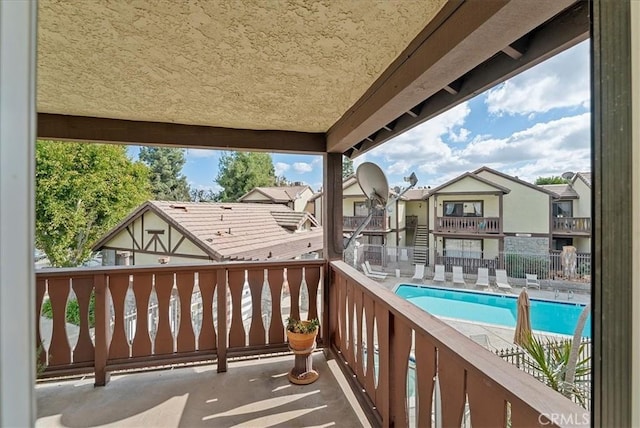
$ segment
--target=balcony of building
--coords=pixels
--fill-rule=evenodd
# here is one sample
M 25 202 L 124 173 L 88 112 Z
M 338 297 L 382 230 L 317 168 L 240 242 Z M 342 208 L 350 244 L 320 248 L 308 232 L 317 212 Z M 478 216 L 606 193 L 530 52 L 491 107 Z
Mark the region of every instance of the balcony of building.
M 370 222 L 365 226 L 364 231 L 390 231 L 390 217 L 382 215 L 383 216 L 373 216 Z M 343 216 L 343 231 L 353 231 L 357 229 L 365 220 L 367 216 Z
M 39 358 L 47 366 L 42 376 L 82 375 L 88 378 L 41 384 L 36 389 L 39 423 L 49 426 L 72 425 L 137 425 L 192 426 L 216 424 L 225 426 L 286 424 L 324 426 L 356 426 L 370 423 L 375 426 L 429 426 L 433 420 L 444 426 L 460 426 L 463 420 L 475 426 L 514 426 L 567 425 L 551 419 L 553 414 L 588 416 L 586 411 L 430 315 L 417 308 L 344 263 L 317 261 L 259 262 L 200 265 L 48 270 L 37 273 L 36 307 L 41 307 L 46 296 L 52 307 L 51 333 Z M 287 345 L 283 320 L 288 316 L 321 319 L 318 347 L 325 352 L 312 354 L 313 368 L 320 372 L 320 379 L 311 385 L 291 385 L 286 378 L 294 363 Z M 72 336 L 63 316 L 71 295 L 79 303 L 80 325 Z M 38 313 L 37 344 L 44 342 Z M 136 374 L 131 370 L 163 369 Z M 95 316 L 90 315 L 91 300 L 95 302 Z
M 435 218 L 435 233 L 442 233 L 465 234 L 491 234 L 493 235 L 502 233 L 501 217 L 484 217 L 466 216 L 462 217 L 446 216 L 441 217 L 439 216 Z
M 586 237 L 591 236 L 591 217 L 554 217 L 552 220 L 552 234 L 560 236 L 584 236 Z

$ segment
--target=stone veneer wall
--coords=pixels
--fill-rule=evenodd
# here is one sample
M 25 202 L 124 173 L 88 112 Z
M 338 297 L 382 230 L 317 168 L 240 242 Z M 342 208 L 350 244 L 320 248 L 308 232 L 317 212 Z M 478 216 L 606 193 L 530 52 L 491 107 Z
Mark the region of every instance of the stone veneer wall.
M 548 254 L 549 248 L 549 238 L 531 237 L 512 237 L 505 237 L 504 246 L 504 252 L 509 253 L 536 254 Z

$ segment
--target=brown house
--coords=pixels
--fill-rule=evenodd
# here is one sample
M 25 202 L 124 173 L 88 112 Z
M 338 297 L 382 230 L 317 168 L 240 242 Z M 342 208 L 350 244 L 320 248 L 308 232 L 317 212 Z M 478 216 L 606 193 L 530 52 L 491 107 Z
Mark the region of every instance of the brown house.
M 322 231 L 313 217 L 306 213 L 297 212 L 278 204 L 232 203 L 207 203 L 148 201 L 136 209 L 95 244 L 93 250 L 102 252 L 104 265 L 140 265 L 190 263 L 206 261 L 253 260 L 282 260 L 298 258 L 305 254 L 322 252 Z

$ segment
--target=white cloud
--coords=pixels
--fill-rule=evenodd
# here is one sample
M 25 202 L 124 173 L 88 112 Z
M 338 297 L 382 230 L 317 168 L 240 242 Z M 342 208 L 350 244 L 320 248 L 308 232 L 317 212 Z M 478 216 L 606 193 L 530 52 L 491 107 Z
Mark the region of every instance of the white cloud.
M 290 165 L 286 163 L 282 162 L 276 162 L 274 165 L 275 175 L 277 176 L 281 176 L 290 169 Z
M 199 158 L 205 158 L 214 157 L 217 153 L 218 151 L 211 149 L 187 149 L 186 152 L 186 157 Z
M 578 45 L 518 75 L 487 92 L 486 102 L 489 113 L 499 115 L 528 115 L 532 118 L 531 113 L 543 113 L 558 108 L 568 108 L 581 107 L 588 108 L 590 99 L 588 40 Z
M 451 147 L 445 143 L 443 137 L 455 134 L 459 139 L 468 138 L 468 132 L 462 128 L 470 112 L 469 104 L 465 102 L 413 129 L 399 136 L 368 153 L 371 158 L 383 158 L 379 163 L 388 165 L 384 171 L 389 174 L 400 174 L 404 175 L 416 169 L 425 172 L 431 172 L 435 169 L 457 165 L 458 170 L 463 165 Z
M 293 168 L 296 172 L 301 174 L 311 172 L 313 169 L 312 164 L 304 162 L 296 162 L 293 164 Z

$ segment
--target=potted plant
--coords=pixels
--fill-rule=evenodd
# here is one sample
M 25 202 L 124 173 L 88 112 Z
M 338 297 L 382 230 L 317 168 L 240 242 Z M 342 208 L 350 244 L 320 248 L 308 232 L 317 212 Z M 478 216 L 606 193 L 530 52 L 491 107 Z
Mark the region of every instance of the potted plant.
M 313 347 L 318 331 L 319 323 L 318 319 L 306 320 L 299 320 L 289 317 L 287 320 L 287 329 L 286 327 L 288 341 L 292 350 L 300 351 L 309 350 Z

